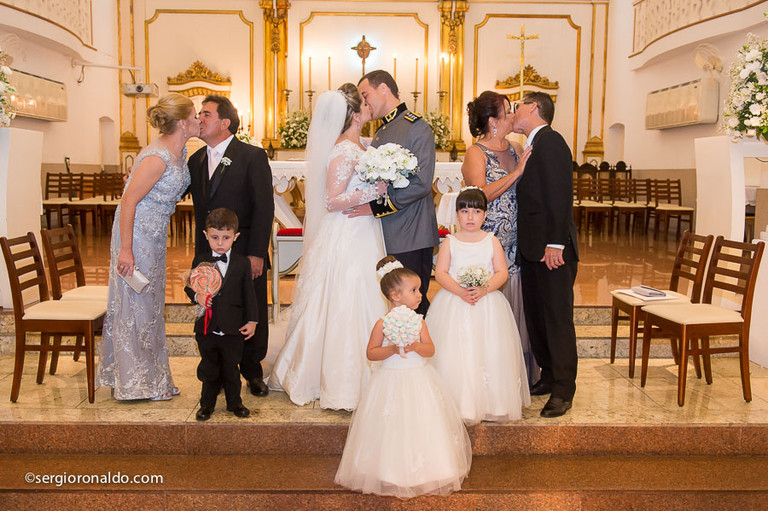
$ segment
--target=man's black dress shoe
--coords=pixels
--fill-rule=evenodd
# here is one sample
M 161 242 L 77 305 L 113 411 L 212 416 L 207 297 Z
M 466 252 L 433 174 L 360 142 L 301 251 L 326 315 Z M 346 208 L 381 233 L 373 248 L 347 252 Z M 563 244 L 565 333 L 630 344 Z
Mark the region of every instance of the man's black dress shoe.
M 244 406 L 244 405 L 241 404 L 233 408 L 227 408 L 227 410 L 233 412 L 235 416 L 239 417 L 240 418 L 244 418 L 248 417 L 251 413 L 249 409 Z
M 567 401 L 557 397 L 550 397 L 540 413 L 540 417 L 553 418 L 563 416 L 572 406 L 572 401 Z
M 260 397 L 264 397 L 268 395 L 269 391 L 268 387 L 261 378 L 254 378 L 247 383 L 249 383 L 250 391 L 254 396 Z
M 531 396 L 539 396 L 546 395 L 551 393 L 551 385 L 540 380 L 532 386 L 530 392 Z
M 197 411 L 196 415 L 196 419 L 199 421 L 207 421 L 211 416 L 215 409 L 206 407 L 202 407 Z

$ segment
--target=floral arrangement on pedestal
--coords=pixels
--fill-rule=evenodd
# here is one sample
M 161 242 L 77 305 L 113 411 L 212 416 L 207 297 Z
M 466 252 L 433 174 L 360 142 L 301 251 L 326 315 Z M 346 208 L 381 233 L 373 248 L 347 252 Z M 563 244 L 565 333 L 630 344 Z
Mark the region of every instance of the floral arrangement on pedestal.
M 253 145 L 261 148 L 261 144 L 257 141 L 245 130 L 239 130 L 236 135 L 236 136 L 240 141 L 250 145 Z
M 307 141 L 307 135 L 310 122 L 310 116 L 308 112 L 304 110 L 300 110 L 289 113 L 279 126 L 278 131 L 281 147 L 287 149 L 302 149 L 306 147 Z
M 439 111 L 435 110 L 425 114 L 424 119 L 432 129 L 435 139 L 435 145 L 437 149 L 447 150 L 451 149 L 451 131 L 449 127 L 449 120 L 448 116 L 441 114 Z
M 723 129 L 729 136 L 738 138 L 759 136 L 768 141 L 768 40 L 762 40 L 754 34 L 748 34 L 748 42 L 739 50 L 730 70 L 732 81 L 731 86 L 723 114 Z
M 8 99 L 8 95 L 15 92 L 15 88 L 10 85 L 8 77 L 12 72 L 9 66 L 12 62 L 12 58 L 0 48 L 0 127 L 6 127 L 10 125 L 11 120 L 15 117 L 15 113 L 11 111 Z

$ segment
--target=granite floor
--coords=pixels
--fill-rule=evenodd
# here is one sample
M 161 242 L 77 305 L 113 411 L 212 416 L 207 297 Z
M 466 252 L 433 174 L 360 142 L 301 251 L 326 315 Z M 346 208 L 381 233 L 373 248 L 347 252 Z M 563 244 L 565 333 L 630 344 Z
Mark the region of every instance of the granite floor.
M 672 359 L 651 359 L 647 385 L 641 389 L 639 379 L 639 364 L 635 379 L 627 378 L 627 359 L 618 359 L 613 365 L 606 359 L 581 359 L 574 408 L 563 417 L 556 419 L 542 419 L 538 414 L 546 399 L 533 396 L 531 406 L 524 410 L 523 419 L 515 424 L 531 425 L 584 424 L 768 424 L 768 370 L 752 363 L 751 372 L 753 399 L 749 404 L 743 400 L 737 358 L 720 358 L 713 360 L 713 385 L 708 385 L 695 377 L 691 366 L 687 383 L 686 405 L 681 408 L 676 405 L 677 371 Z M 137 401 L 131 402 L 118 402 L 113 399 L 109 388 L 97 388 L 93 405 L 88 403 L 85 382 L 85 366 L 83 361 L 74 362 L 70 355 L 62 354 L 56 376 L 46 374 L 43 384 L 36 384 L 37 355 L 27 356 L 18 402 L 12 403 L 6 398 L 0 399 L 0 422 L 26 421 L 68 423 L 76 422 L 129 423 L 177 423 L 194 422 L 201 386 L 194 375 L 199 358 L 190 356 L 171 357 L 171 365 L 175 380 L 182 394 L 166 402 Z M 251 418 L 239 419 L 226 411 L 223 394 L 209 423 L 222 422 L 347 424 L 351 416 L 349 412 L 322 410 L 317 402 L 303 406 L 294 405 L 284 393 L 274 391 L 266 398 L 254 397 L 243 388 L 244 404 L 252 410 Z M 0 357 L 0 396 L 9 396 L 12 380 L 13 358 L 7 355 Z

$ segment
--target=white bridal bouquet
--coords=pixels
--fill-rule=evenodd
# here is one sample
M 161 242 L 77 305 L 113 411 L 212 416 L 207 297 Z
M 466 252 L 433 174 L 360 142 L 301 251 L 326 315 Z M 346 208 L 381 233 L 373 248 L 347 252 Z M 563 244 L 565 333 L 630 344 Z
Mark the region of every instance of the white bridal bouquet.
M 723 127 L 728 135 L 734 137 L 748 137 L 761 136 L 768 141 L 768 40 L 760 40 L 755 34 L 748 34 L 748 42 L 740 49 L 732 66 L 730 72 L 732 80 L 730 91 L 725 105 Z
M 486 267 L 478 265 L 468 265 L 460 269 L 457 275 L 457 280 L 460 285 L 465 288 L 478 287 L 486 285 L 492 274 Z
M 404 356 L 403 348 L 413 343 L 419 338 L 422 325 L 422 317 L 413 310 L 403 304 L 392 309 L 385 317 L 383 323 L 383 332 L 384 336 L 390 343 L 399 347 L 401 356 Z
M 368 147 L 365 153 L 361 156 L 355 169 L 361 181 L 371 183 L 382 181 L 393 184 L 393 188 L 406 188 L 409 184 L 408 177 L 418 172 L 418 160 L 409 150 L 395 143 L 388 143 L 377 147 Z

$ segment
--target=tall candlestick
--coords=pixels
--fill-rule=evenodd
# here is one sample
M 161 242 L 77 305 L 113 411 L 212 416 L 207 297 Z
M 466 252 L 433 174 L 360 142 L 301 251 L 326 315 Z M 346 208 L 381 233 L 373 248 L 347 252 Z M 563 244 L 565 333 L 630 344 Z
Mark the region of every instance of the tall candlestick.
M 332 90 L 331 87 L 331 57 L 329 54 L 328 59 L 328 90 Z
M 393 56 L 393 77 L 396 82 L 397 79 L 397 58 L 395 53 Z
M 418 84 L 419 64 L 419 59 L 417 56 L 415 59 L 415 82 L 414 91 L 418 93 Z
M 452 118 L 453 100 L 452 96 L 453 66 L 453 56 L 452 52 L 449 56 L 449 72 L 448 87 L 449 109 L 449 118 L 452 123 Z
M 310 55 L 308 58 L 308 90 L 312 90 L 312 84 L 311 86 L 312 76 L 312 58 Z

